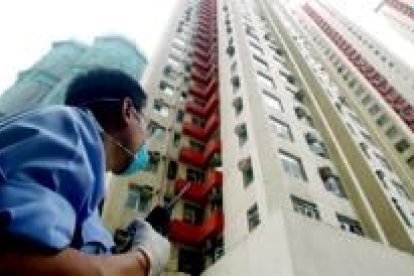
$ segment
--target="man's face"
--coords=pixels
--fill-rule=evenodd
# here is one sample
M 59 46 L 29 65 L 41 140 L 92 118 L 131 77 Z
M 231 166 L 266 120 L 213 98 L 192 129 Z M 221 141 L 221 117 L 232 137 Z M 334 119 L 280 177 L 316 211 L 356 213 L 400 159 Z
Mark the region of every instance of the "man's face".
M 122 108 L 122 116 L 125 126 L 120 129 L 120 130 L 113 134 L 113 137 L 118 141 L 121 146 L 116 147 L 116 151 L 112 158 L 115 163 L 112 170 L 117 174 L 121 173 L 126 170 L 136 154 L 144 143 L 147 137 L 147 125 L 145 116 L 141 113 L 137 111 L 132 103 L 131 99 L 127 98 L 123 101 Z

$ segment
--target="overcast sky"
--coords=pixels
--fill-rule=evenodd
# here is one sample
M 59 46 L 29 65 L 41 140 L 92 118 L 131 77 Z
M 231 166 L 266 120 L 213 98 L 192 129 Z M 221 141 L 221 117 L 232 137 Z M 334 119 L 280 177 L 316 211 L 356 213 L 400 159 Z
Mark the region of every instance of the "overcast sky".
M 37 0 L 33 1 L 23 0 L 0 0 L 0 36 L 2 41 L 0 55 L 0 93 L 13 84 L 18 72 L 28 68 L 49 50 L 52 42 L 72 38 L 88 43 L 92 41 L 95 36 L 111 33 L 121 34 L 136 42 L 150 58 L 156 48 L 174 6 L 178 0 L 77 0 L 63 1 Z M 414 47 L 389 28 L 385 21 L 374 16 L 373 10 L 380 0 L 321 0 L 332 3 L 370 31 L 389 46 L 391 50 L 407 60 L 414 62 Z M 406 55 L 410 55 L 408 59 Z

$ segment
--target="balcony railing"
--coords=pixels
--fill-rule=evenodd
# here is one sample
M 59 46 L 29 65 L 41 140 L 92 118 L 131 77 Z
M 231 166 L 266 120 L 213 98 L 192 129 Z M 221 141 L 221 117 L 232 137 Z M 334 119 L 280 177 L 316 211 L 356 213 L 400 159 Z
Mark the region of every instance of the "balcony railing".
M 213 139 L 208 142 L 203 152 L 201 152 L 192 148 L 188 147 L 183 147 L 180 151 L 179 158 L 180 162 L 190 164 L 197 167 L 206 167 L 213 156 L 215 154 L 220 152 L 221 150 L 221 144 L 219 140 L 217 139 Z
M 220 187 L 222 185 L 222 181 L 223 177 L 221 172 L 213 170 L 209 172 L 205 181 L 187 181 L 183 179 L 178 179 L 175 183 L 175 190 L 178 194 L 188 183 L 192 183 L 189 189 L 183 194 L 183 198 L 197 203 L 203 205 L 205 205 L 208 201 L 210 192 L 214 188 Z
M 217 94 L 218 93 L 214 93 L 204 106 L 201 106 L 201 105 L 194 102 L 187 102 L 185 106 L 187 112 L 189 112 L 197 116 L 204 118 L 208 118 L 212 113 L 214 111 L 217 109 L 219 102 L 219 98 Z
M 209 84 L 206 86 L 195 84 L 192 85 L 189 92 L 191 95 L 201 99 L 206 100 L 211 98 L 212 94 L 216 92 L 218 84 L 216 78 L 212 78 Z
M 216 210 L 200 225 L 195 225 L 179 220 L 175 219 L 170 222 L 169 231 L 169 236 L 170 240 L 184 244 L 189 245 L 198 246 L 204 243 L 209 238 L 215 237 L 221 233 L 223 229 L 224 223 L 224 219 L 221 211 Z
M 183 134 L 197 139 L 205 142 L 206 141 L 210 138 L 213 133 L 217 130 L 220 124 L 219 121 L 219 117 L 216 113 L 210 116 L 210 117 L 207 121 L 204 128 L 203 128 L 192 123 L 187 122 L 183 124 Z

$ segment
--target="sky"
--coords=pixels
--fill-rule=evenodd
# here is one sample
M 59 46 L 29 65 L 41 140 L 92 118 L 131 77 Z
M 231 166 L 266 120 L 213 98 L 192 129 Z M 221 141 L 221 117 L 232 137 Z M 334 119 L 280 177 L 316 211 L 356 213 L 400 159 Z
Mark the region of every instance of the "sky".
M 150 60 L 158 45 L 173 9 L 178 0 L 76 0 L 64 1 L 38 0 L 34 1 L 20 0 L 1 0 L 0 5 L 0 36 L 2 41 L 0 55 L 0 94 L 14 83 L 18 72 L 28 68 L 50 49 L 52 43 L 59 40 L 74 39 L 87 43 L 91 43 L 94 37 L 106 34 L 121 34 L 134 41 L 146 53 Z M 414 46 L 406 41 L 388 26 L 386 21 L 374 15 L 373 10 L 381 0 L 320 0 L 332 4 L 387 45 L 390 50 L 406 60 L 414 61 Z
M 177 0 L 77 0 L 64 1 L 38 0 L 33 1 L 23 0 L 0 0 L 0 35 L 1 39 L 0 64 L 0 94 L 14 83 L 18 72 L 28 68 L 49 51 L 53 42 L 72 38 L 90 44 L 94 37 L 106 34 L 121 34 L 134 41 L 150 58 L 155 51 Z

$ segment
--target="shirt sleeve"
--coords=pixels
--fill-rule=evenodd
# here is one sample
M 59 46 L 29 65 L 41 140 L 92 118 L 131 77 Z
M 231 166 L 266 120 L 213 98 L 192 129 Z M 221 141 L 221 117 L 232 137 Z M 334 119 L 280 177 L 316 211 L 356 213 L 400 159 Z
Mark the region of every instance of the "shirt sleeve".
M 102 144 L 94 119 L 84 112 L 68 107 L 55 107 L 36 111 L 0 127 L 0 167 L 2 174 L 0 181 L 0 232 L 3 237 L 8 234 L 26 239 L 45 247 L 59 250 L 73 245 L 75 233 L 80 234 L 75 246 L 80 248 L 87 243 L 94 243 L 99 244 L 106 249 L 111 247 L 113 243 L 108 233 L 101 223 L 95 210 L 103 196 L 104 170 L 104 160 Z

